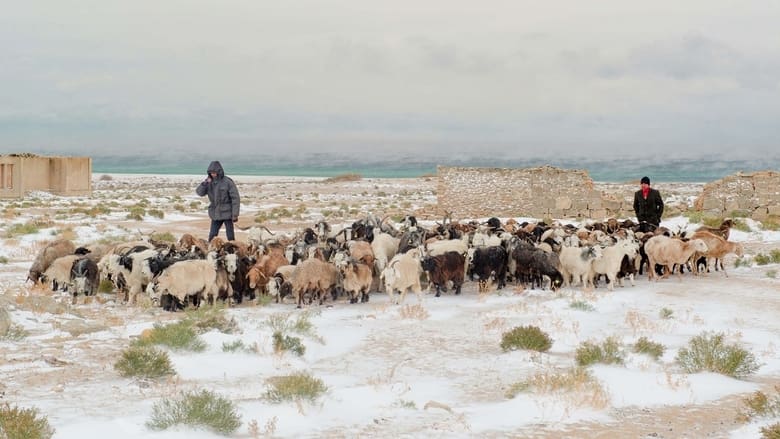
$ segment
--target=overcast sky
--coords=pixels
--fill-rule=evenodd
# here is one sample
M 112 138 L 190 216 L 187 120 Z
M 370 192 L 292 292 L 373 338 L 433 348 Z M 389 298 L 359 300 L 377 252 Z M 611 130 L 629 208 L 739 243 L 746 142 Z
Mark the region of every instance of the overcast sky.
M 458 152 L 468 150 L 490 153 L 541 154 L 564 152 L 610 156 L 630 151 L 648 155 L 706 152 L 777 157 L 780 135 L 780 0 L 590 1 L 333 0 L 235 1 L 1 0 L 0 25 L 0 152 L 38 151 L 73 152 L 117 152 L 237 148 L 264 151 L 327 150 Z

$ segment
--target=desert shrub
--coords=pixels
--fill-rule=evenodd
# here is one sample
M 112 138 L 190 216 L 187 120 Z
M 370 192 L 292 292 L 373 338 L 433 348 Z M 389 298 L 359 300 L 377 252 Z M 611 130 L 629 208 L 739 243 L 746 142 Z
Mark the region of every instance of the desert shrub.
M 772 269 L 765 271 L 765 275 L 770 278 L 776 278 L 777 274 L 777 270 Z
M 163 211 L 159 209 L 149 209 L 147 212 L 148 215 L 161 219 L 165 217 L 164 211 Z
M 768 255 L 761 253 L 754 255 L 753 261 L 758 265 L 766 265 L 772 263 L 780 263 L 780 249 L 773 249 Z
M 34 234 L 39 232 L 39 228 L 35 223 L 31 222 L 25 223 L 17 223 L 9 225 L 6 230 L 5 235 L 6 238 L 11 238 L 22 235 L 30 234 Z
M 623 353 L 620 351 L 621 345 L 617 338 L 613 337 L 609 337 L 600 344 L 587 341 L 580 344 L 575 353 L 575 360 L 579 366 L 587 366 L 595 363 L 612 364 L 623 364 Z
M 142 207 L 138 206 L 134 206 L 130 208 L 128 213 L 126 217 L 128 219 L 139 221 L 143 220 L 144 215 L 146 214 L 146 210 Z
M 212 329 L 216 329 L 220 332 L 227 334 L 235 333 L 239 332 L 238 322 L 233 317 L 227 318 L 223 308 L 217 307 L 199 307 L 201 308 L 187 309 L 185 312 L 185 317 L 182 321 L 183 324 L 189 325 L 194 328 L 197 333 L 204 333 Z
M 327 387 L 322 380 L 316 378 L 305 372 L 298 372 L 291 375 L 277 376 L 269 378 L 266 380 L 270 388 L 263 395 L 264 399 L 274 403 L 280 403 L 286 401 L 301 401 L 306 400 L 313 402 L 320 396 L 327 391 Z
M 733 226 L 734 229 L 745 232 L 751 232 L 751 228 L 745 220 L 740 218 L 737 218 L 733 220 L 734 225 Z
M 739 378 L 752 374 L 760 367 L 752 353 L 736 344 L 725 344 L 724 339 L 724 334 L 720 333 L 712 334 L 706 332 L 698 336 L 694 337 L 689 341 L 688 346 L 679 350 L 676 358 L 678 362 L 687 373 L 695 373 L 705 370 Z
M 99 177 L 100 182 L 101 181 L 112 181 L 113 179 L 114 178 L 110 175 L 104 174 Z
M 418 303 L 413 305 L 409 304 L 403 305 L 399 308 L 399 316 L 403 319 L 408 319 L 423 320 L 427 319 L 430 315 L 429 313 L 421 303 Z
M 114 287 L 113 282 L 107 279 L 102 279 L 99 284 L 98 287 L 98 292 L 105 293 L 109 293 L 113 292 Z
M 769 231 L 776 231 L 780 230 L 780 222 L 778 222 L 776 218 L 771 218 L 762 222 L 761 225 L 762 229 Z
M 296 319 L 292 319 L 292 313 L 276 313 L 269 316 L 266 325 L 270 327 L 275 332 L 280 332 L 281 334 L 294 333 L 314 339 L 323 344 L 324 340 L 316 333 L 316 329 L 310 320 L 313 315 L 318 315 L 318 312 L 307 310 L 297 313 Z
M 687 217 L 691 223 L 701 223 L 704 216 L 704 212 L 702 211 L 688 210 L 684 212 L 683 211 L 683 216 Z
M 242 340 L 236 340 L 230 343 L 226 342 L 223 342 L 222 347 L 222 352 L 229 352 L 246 351 L 247 349 L 245 345 Z
M 663 307 L 659 312 L 659 317 L 666 320 L 671 319 L 673 316 L 673 312 L 674 311 L 669 308 Z
M 335 176 L 324 179 L 322 182 L 327 184 L 334 183 L 343 182 L 358 181 L 362 179 L 362 175 L 357 173 L 346 173 L 339 175 Z
M 177 239 L 172 233 L 168 232 L 156 232 L 158 233 L 153 233 L 150 237 L 150 239 L 156 241 L 160 241 L 170 243 L 175 243 L 178 241 Z
M 665 346 L 663 344 L 652 341 L 646 337 L 640 337 L 636 342 L 633 349 L 635 353 L 645 354 L 650 356 L 656 360 L 662 356 L 665 350 Z
M 164 430 L 176 425 L 198 426 L 203 427 L 225 436 L 229 435 L 236 431 L 241 425 L 241 417 L 237 412 L 233 402 L 213 392 L 202 390 L 183 393 L 181 397 L 177 399 L 165 398 L 154 404 L 151 419 L 145 424 L 149 428 L 155 430 Z
M 123 351 L 120 359 L 114 365 L 114 369 L 118 371 L 121 376 L 127 377 L 156 378 L 176 374 L 173 368 L 167 353 L 150 346 L 131 346 Z
M 140 338 L 133 343 L 137 346 L 162 345 L 173 349 L 199 352 L 206 349 L 206 343 L 198 337 L 197 333 L 192 324 L 186 321 L 180 321 L 180 322 L 164 325 L 156 323 L 147 337 Z
M 47 439 L 52 437 L 55 431 L 49 424 L 47 417 L 41 415 L 36 408 L 23 409 L 5 402 L 0 405 L 0 438 L 5 439 Z
M 557 394 L 566 395 L 566 399 L 574 403 L 601 408 L 606 407 L 609 402 L 609 395 L 595 377 L 584 367 L 576 367 L 561 371 L 556 370 L 539 372 L 523 381 L 512 384 L 506 393 L 506 397 L 510 399 L 523 392 L 533 392 L 539 394 Z
M 502 334 L 502 339 L 500 344 L 501 348 L 505 351 L 521 349 L 524 350 L 533 350 L 539 352 L 547 352 L 552 346 L 553 341 L 548 334 L 544 332 L 538 327 L 529 325 L 516 327 Z
M 762 439 L 780 439 L 780 423 L 776 423 L 763 427 L 760 430 Z
M 702 216 L 702 223 L 707 226 L 712 227 L 718 228 L 722 223 L 724 218 L 708 216 L 704 216 L 703 218 Z
M 272 336 L 274 351 L 278 353 L 283 352 L 290 351 L 299 356 L 303 356 L 306 349 L 300 338 L 283 335 L 280 331 L 275 331 Z
M 28 332 L 21 326 L 17 324 L 11 324 L 8 328 L 5 334 L 0 334 L 0 340 L 18 341 L 22 340 L 28 336 Z
M 570 303 L 570 308 L 575 309 L 582 311 L 594 311 L 594 309 L 593 305 L 586 301 L 581 300 L 577 300 Z
M 761 391 L 757 391 L 743 399 L 744 409 L 739 412 L 738 419 L 743 422 L 748 422 L 757 417 L 776 417 L 780 416 L 780 396 L 776 395 L 772 397 Z M 780 391 L 780 386 L 775 386 L 775 391 Z
M 0 264 L 8 264 L 9 262 L 9 258 L 5 256 L 0 256 Z
M 734 267 L 737 268 L 744 266 L 748 267 L 752 264 L 749 258 L 742 257 L 738 257 L 734 262 Z

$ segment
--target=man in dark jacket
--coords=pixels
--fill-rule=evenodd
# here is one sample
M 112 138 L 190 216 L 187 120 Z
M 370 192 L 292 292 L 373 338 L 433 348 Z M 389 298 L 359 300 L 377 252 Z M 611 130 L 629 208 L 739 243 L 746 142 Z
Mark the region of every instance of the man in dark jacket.
M 659 191 L 650 187 L 650 179 L 646 176 L 641 178 L 641 189 L 635 192 L 633 208 L 639 223 L 645 222 L 653 225 L 657 227 L 660 223 L 664 207 L 663 201 Z
M 228 240 L 235 240 L 233 223 L 238 221 L 240 205 L 240 197 L 236 186 L 232 179 L 224 175 L 224 171 L 219 161 L 212 161 L 207 169 L 208 176 L 196 189 L 197 195 L 202 196 L 208 195 L 210 203 L 208 207 L 208 212 L 211 219 L 211 224 L 208 241 L 210 241 L 217 235 L 223 223 L 225 224 L 226 234 Z

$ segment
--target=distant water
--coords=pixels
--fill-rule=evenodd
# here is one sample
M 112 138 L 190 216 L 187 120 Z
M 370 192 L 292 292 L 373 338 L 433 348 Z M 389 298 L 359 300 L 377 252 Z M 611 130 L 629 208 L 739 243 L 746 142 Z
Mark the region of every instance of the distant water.
M 437 165 L 452 166 L 514 168 L 523 168 L 549 165 L 566 169 L 586 169 L 592 179 L 599 182 L 623 182 L 636 180 L 647 174 L 653 182 L 709 182 L 740 171 L 745 172 L 780 169 L 780 159 L 760 160 L 735 160 L 691 159 L 668 162 L 649 162 L 643 159 L 598 160 L 590 159 L 510 159 L 506 160 L 475 158 L 468 159 L 403 157 L 381 159 L 345 157 L 334 154 L 307 154 L 305 159 L 285 158 L 265 155 L 249 156 L 242 154 L 242 159 L 228 157 L 219 158 L 228 175 L 258 175 L 327 177 L 350 173 L 360 174 L 364 177 L 387 178 L 416 177 L 435 174 Z M 165 159 L 146 157 L 93 156 L 93 173 L 204 174 L 210 159 L 202 157 L 174 158 Z

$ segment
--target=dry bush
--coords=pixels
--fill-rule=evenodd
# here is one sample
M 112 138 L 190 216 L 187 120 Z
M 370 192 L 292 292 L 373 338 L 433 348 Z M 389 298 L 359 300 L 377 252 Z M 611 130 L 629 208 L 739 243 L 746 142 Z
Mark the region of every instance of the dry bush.
M 760 430 L 762 439 L 780 439 L 780 423 L 776 423 L 763 427 Z
M 538 327 L 529 325 L 516 327 L 502 334 L 502 338 L 500 345 L 503 351 L 515 350 L 519 349 L 524 350 L 531 350 L 539 352 L 546 352 L 551 348 L 553 341 L 548 334 L 543 331 Z
M 150 346 L 132 346 L 122 351 L 122 356 L 114 365 L 115 370 L 117 370 L 121 376 L 127 377 L 156 378 L 176 374 L 172 366 L 169 357 L 167 353 Z
M 165 398 L 159 402 L 154 404 L 151 418 L 145 425 L 154 430 L 164 430 L 176 425 L 201 426 L 220 434 L 227 436 L 234 432 L 241 426 L 241 417 L 237 412 L 233 402 L 212 392 L 205 390 L 183 393 L 179 399 L 171 399 Z
M 576 361 L 579 366 L 587 366 L 595 363 L 612 364 L 623 364 L 623 355 L 620 342 L 616 337 L 609 337 L 600 344 L 587 341 L 580 344 L 575 353 L 575 357 Z
M 658 325 L 650 318 L 634 309 L 632 309 L 628 311 L 627 310 L 624 321 L 632 330 L 634 337 L 640 332 L 649 333 L 657 332 L 659 329 Z
M 49 424 L 47 417 L 41 415 L 36 408 L 26 409 L 11 405 L 7 402 L 0 404 L 0 438 L 5 439 L 47 439 L 52 437 L 55 431 Z
M 286 401 L 291 401 L 300 402 L 305 400 L 313 402 L 324 393 L 327 391 L 327 387 L 321 379 L 316 378 L 305 372 L 298 372 L 291 375 L 277 376 L 271 377 L 266 380 L 270 388 L 264 393 L 263 398 L 273 403 L 280 403 Z
M 758 370 L 760 366 L 752 353 L 737 344 L 726 344 L 724 340 L 725 336 L 721 333 L 712 334 L 705 332 L 700 335 L 692 338 L 689 342 L 688 346 L 679 350 L 677 356 L 677 361 L 687 373 L 696 373 L 702 371 L 710 371 L 738 378 L 744 377 L 753 373 Z
M 346 173 L 339 175 L 335 176 L 326 178 L 321 182 L 328 184 L 334 183 L 343 182 L 357 181 L 362 180 L 362 175 L 357 173 Z
M 595 408 L 603 408 L 609 405 L 609 395 L 600 383 L 590 373 L 586 368 L 576 367 L 562 371 L 548 371 L 536 373 L 528 379 L 512 385 L 507 393 L 507 397 L 511 398 L 522 392 L 530 391 L 536 394 L 558 395 L 564 398 L 575 406 L 589 406 Z
M 416 304 L 414 305 L 403 305 L 399 310 L 399 316 L 403 319 L 409 319 L 424 320 L 428 318 L 429 314 L 425 308 L 420 304 Z
M 180 321 L 181 322 L 172 323 L 165 325 L 159 323 L 155 323 L 153 328 L 147 337 L 138 339 L 133 342 L 134 346 L 162 345 L 177 350 L 185 350 L 199 352 L 205 350 L 207 346 L 205 342 L 199 338 L 197 333 L 190 322 Z
M 743 399 L 744 410 L 741 410 L 738 414 L 737 419 L 742 422 L 749 422 L 755 418 L 764 417 L 768 418 L 780 416 L 780 395 L 775 395 L 771 397 L 762 391 L 757 391 Z M 780 393 L 780 386 L 775 386 L 775 391 Z
M 657 360 L 662 356 L 665 350 L 665 346 L 660 343 L 654 342 L 646 337 L 640 337 L 634 345 L 634 352 L 648 355 Z

